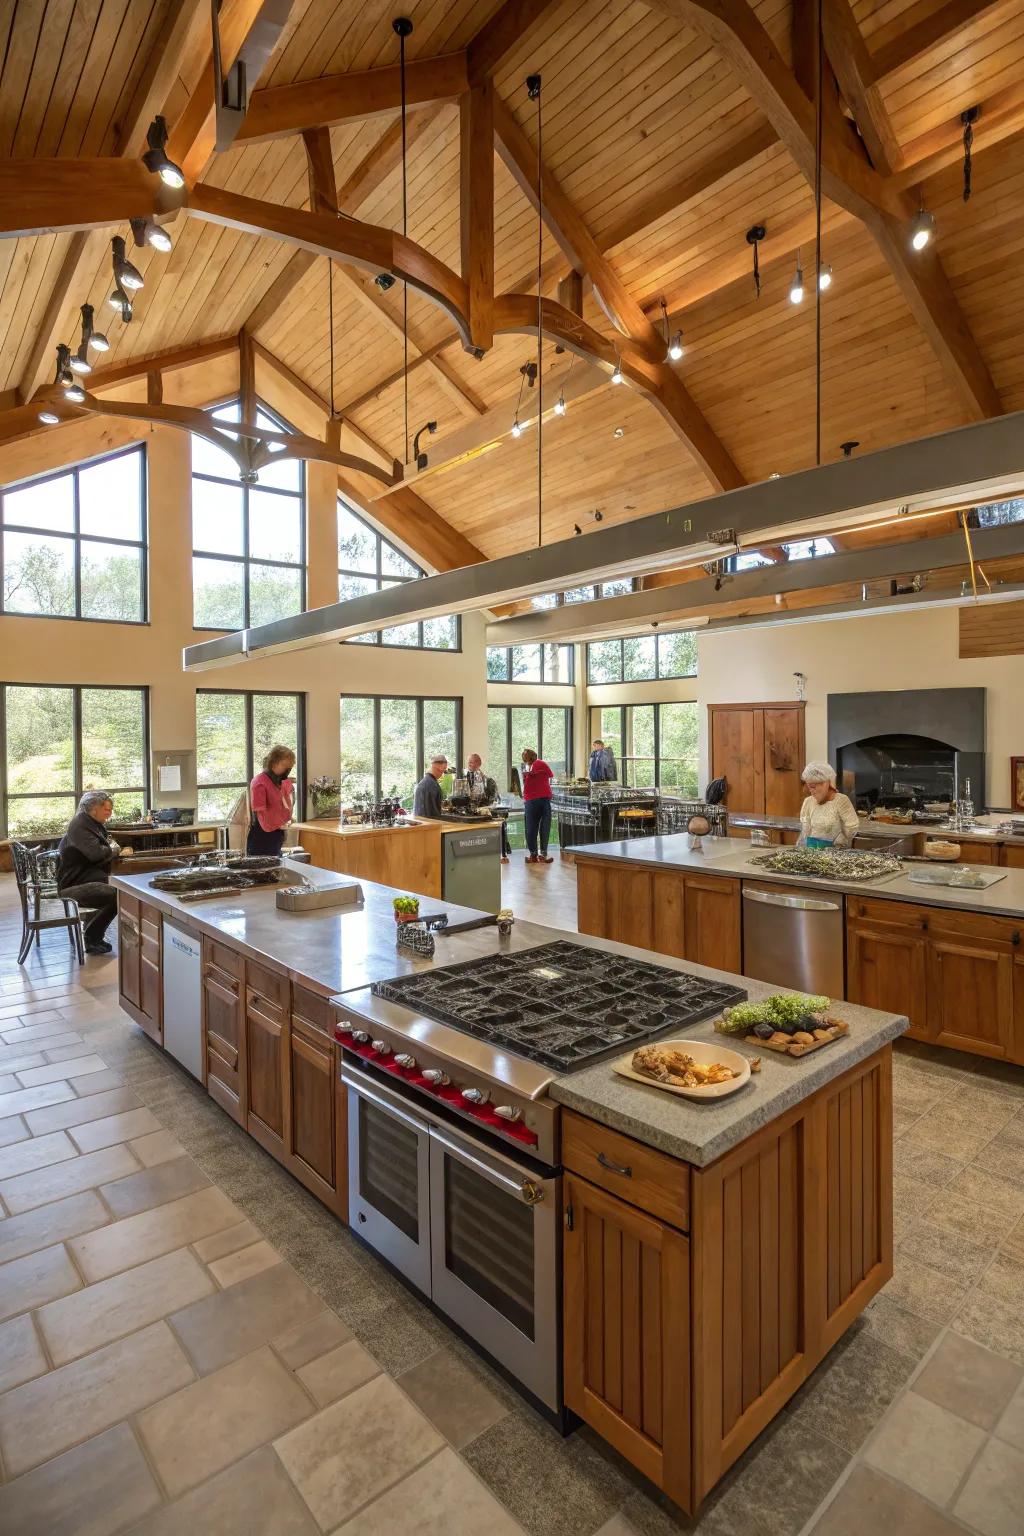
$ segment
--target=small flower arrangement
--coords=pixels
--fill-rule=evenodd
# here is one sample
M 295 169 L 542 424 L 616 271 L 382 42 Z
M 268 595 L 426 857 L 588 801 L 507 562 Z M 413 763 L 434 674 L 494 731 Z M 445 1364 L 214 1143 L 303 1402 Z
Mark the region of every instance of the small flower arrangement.
M 320 775 L 309 782 L 308 789 L 314 817 L 320 817 L 340 809 L 340 785 L 337 779 L 328 775 Z
M 418 898 L 407 896 L 400 896 L 393 899 L 393 905 L 395 920 L 398 924 L 415 921 L 419 915 L 419 903 Z

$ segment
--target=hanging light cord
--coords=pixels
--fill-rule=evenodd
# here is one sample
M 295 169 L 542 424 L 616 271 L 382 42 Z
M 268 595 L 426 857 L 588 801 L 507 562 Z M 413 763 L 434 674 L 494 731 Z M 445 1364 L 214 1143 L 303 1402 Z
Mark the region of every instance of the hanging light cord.
M 330 373 L 329 399 L 331 421 L 333 422 L 335 415 L 334 377 L 335 373 L 333 301 L 333 266 L 329 256 L 327 262 L 329 283 L 328 288 L 329 351 Z
M 408 234 L 407 124 L 406 59 L 406 32 L 400 29 L 401 138 L 402 152 L 402 230 L 404 239 Z M 409 362 L 408 299 L 408 283 L 403 278 L 403 362 L 404 384 L 404 440 L 405 444 L 404 463 L 409 463 L 409 388 L 408 384 Z
M 815 186 L 815 300 L 816 364 L 815 387 L 815 463 L 821 465 L 822 415 L 822 348 L 821 319 L 822 315 L 821 264 L 823 116 L 824 52 L 822 12 L 823 0 L 817 0 L 816 10 L 817 24 Z
M 537 523 L 538 548 L 543 546 L 543 306 L 542 283 L 543 239 L 543 166 L 542 143 L 541 80 L 540 75 L 531 75 L 527 82 L 529 95 L 536 100 L 537 120 L 537 357 L 538 413 L 537 462 Z

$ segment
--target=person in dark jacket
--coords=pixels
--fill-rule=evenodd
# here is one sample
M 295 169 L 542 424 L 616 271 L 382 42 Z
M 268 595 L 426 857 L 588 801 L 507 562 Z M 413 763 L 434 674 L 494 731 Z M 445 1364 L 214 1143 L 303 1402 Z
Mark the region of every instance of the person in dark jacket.
M 77 901 L 81 907 L 92 909 L 84 927 L 85 950 L 91 954 L 111 953 L 112 945 L 103 937 L 117 910 L 117 895 L 109 883 L 109 869 L 121 851 L 118 844 L 109 838 L 105 825 L 113 811 L 112 801 L 104 791 L 90 790 L 82 795 L 78 808 L 58 846 L 58 888 L 61 895 Z
M 614 781 L 618 775 L 613 750 L 600 739 L 595 739 L 590 754 L 588 771 L 591 782 L 605 782 Z
M 415 787 L 413 811 L 415 816 L 430 819 L 442 819 L 442 795 L 438 781 L 448 770 L 447 758 L 443 755 L 435 755 L 431 760 L 428 770 Z

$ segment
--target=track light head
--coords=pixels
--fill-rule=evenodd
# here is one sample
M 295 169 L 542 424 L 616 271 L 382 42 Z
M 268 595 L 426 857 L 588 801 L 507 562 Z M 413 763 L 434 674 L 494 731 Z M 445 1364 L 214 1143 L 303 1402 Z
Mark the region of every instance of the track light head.
M 86 397 L 84 388 L 79 382 L 75 381 L 65 387 L 64 392 L 65 397 L 69 402 L 77 404 L 84 402 Z
M 179 189 L 185 186 L 185 176 L 180 167 L 168 158 L 166 151 L 168 133 L 166 120 L 158 114 L 147 131 L 147 149 L 142 158 L 147 169 L 158 175 L 165 185 L 174 189 Z
M 788 295 L 790 302 L 795 305 L 802 304 L 804 296 L 804 285 L 802 269 L 798 256 L 795 274 Z
M 535 100 L 540 96 L 542 80 L 540 74 L 531 74 L 526 77 L 526 84 L 529 100 Z
M 566 412 L 566 404 L 564 396 L 561 392 L 554 406 L 554 413 L 559 416 L 564 416 Z
M 98 352 L 105 353 L 109 350 L 109 340 L 105 334 L 97 331 L 93 331 L 90 338 L 92 347 Z
M 375 285 L 379 288 L 381 292 L 387 292 L 395 285 L 396 279 L 393 274 L 386 272 L 381 272 L 374 280 Z
M 934 236 L 935 224 L 934 216 L 922 207 L 910 224 L 910 243 L 913 250 L 921 251 L 928 245 Z
M 413 442 L 413 458 L 418 470 L 425 470 L 428 466 L 428 456 L 426 452 L 421 452 L 419 446 L 420 440 L 424 432 L 431 434 L 436 433 L 438 424 L 436 420 L 427 422 L 415 435 Z
M 677 331 L 673 336 L 668 349 L 668 356 L 670 360 L 675 361 L 681 360 L 684 354 L 683 340 L 681 331 Z
M 136 246 L 141 247 L 147 245 L 163 253 L 170 252 L 174 246 L 169 232 L 150 218 L 138 217 L 130 220 Z
M 582 534 L 582 528 L 578 523 L 574 523 L 573 527 L 574 535 L 579 536 Z
M 848 440 L 840 444 L 840 448 L 844 458 L 851 458 L 854 450 L 860 446 L 859 440 Z
M 80 375 L 84 375 L 92 372 L 92 366 L 88 359 L 86 345 L 84 341 L 77 352 L 72 355 L 70 362 L 70 366 L 73 372 Z
M 617 355 L 615 366 L 610 378 L 610 382 L 614 385 L 618 385 L 624 383 L 624 377 L 621 370 L 621 360 Z
M 52 425 L 59 424 L 60 418 L 55 412 L 48 410 L 41 410 L 38 415 L 38 419 L 41 424 Z
M 62 385 L 68 385 L 75 382 L 70 367 L 71 354 L 69 346 L 63 343 L 59 343 L 56 348 L 56 363 L 55 384 Z
M 511 431 L 511 436 L 518 439 L 522 434 L 524 429 L 516 416 Z
M 129 292 L 141 290 L 144 286 L 144 278 L 135 265 L 127 259 L 125 252 L 125 242 L 122 236 L 114 236 L 111 243 L 112 248 L 113 270 L 116 285 Z
M 831 265 L 826 265 L 821 268 L 818 275 L 818 283 L 819 291 L 826 291 L 832 285 L 833 277 L 832 269 Z

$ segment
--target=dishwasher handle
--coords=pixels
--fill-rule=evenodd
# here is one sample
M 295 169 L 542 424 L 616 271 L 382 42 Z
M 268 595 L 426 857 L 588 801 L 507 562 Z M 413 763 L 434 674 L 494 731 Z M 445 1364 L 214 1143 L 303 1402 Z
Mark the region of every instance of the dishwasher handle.
M 794 910 L 813 911 L 841 911 L 841 904 L 816 898 L 799 897 L 765 892 L 744 887 L 742 894 L 744 900 L 754 901 L 762 904 Z

